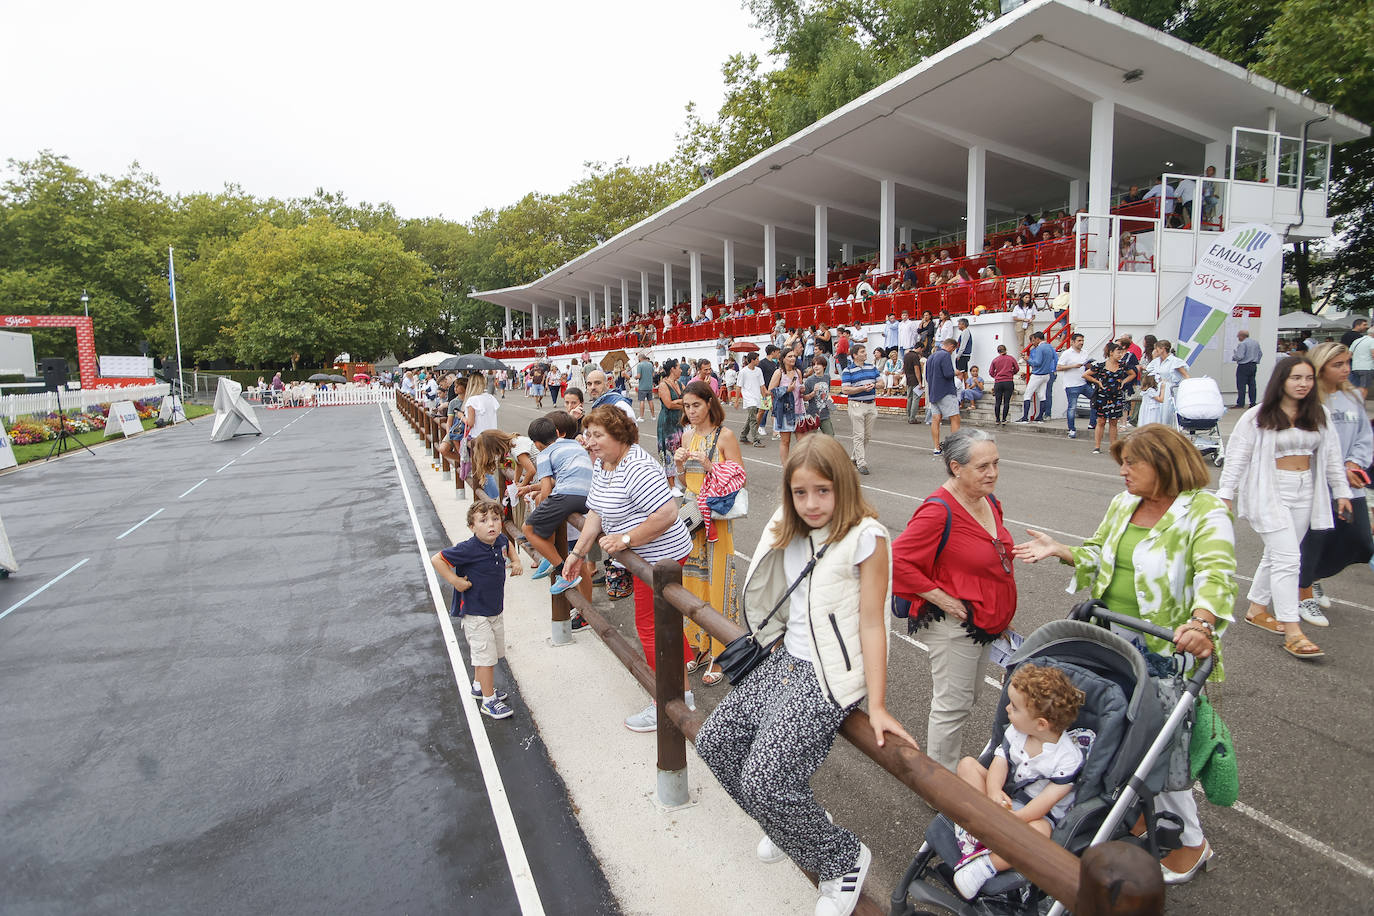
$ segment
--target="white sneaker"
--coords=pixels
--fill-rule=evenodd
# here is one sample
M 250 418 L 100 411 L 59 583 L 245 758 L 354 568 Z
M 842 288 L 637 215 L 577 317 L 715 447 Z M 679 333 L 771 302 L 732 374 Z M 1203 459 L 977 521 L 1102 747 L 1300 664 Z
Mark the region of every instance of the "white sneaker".
M 1322 609 L 1329 609 L 1331 605 L 1331 599 L 1325 595 L 1324 590 L 1320 582 L 1313 582 L 1311 586 L 1314 597 Z
M 863 884 L 870 866 L 872 857 L 869 848 L 861 843 L 858 860 L 854 867 L 839 878 L 819 882 L 820 895 L 814 911 L 815 916 L 849 916 L 853 911 L 860 897 Z
M 1316 598 L 1310 598 L 1299 601 L 1299 614 L 1301 619 L 1317 627 L 1329 627 L 1329 621 Z
M 758 843 L 756 850 L 757 857 L 766 864 L 774 864 L 787 858 L 786 854 L 765 834 Z M 833 824 L 833 816 L 827 811 L 825 815 L 827 820 Z
M 954 871 L 954 884 L 959 893 L 967 900 L 972 900 L 989 880 L 997 874 L 996 868 L 992 865 L 990 852 L 982 850 L 961 861 Z
M 670 491 L 670 495 L 674 498 L 681 498 L 684 494 L 682 489 L 678 486 L 674 486 Z
M 657 727 L 657 717 L 656 704 L 651 703 L 641 711 L 626 718 L 625 725 L 629 730 L 640 733 L 655 732 Z

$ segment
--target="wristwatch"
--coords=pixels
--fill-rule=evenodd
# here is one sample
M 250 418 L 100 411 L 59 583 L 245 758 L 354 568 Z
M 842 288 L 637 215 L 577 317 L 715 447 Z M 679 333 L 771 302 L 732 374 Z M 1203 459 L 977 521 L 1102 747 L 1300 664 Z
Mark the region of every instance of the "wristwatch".
M 622 535 L 621 540 L 622 544 L 627 548 L 631 546 L 631 535 L 628 533 Z

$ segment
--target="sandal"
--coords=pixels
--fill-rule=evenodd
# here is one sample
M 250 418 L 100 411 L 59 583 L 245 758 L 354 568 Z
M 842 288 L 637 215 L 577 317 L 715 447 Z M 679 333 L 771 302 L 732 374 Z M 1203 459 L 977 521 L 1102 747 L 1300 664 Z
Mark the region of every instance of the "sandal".
M 1248 615 L 1244 618 L 1246 623 L 1271 633 L 1281 634 L 1284 632 L 1282 624 L 1271 614 L 1267 611 L 1262 611 L 1253 617 Z
M 1324 656 L 1324 652 L 1304 635 L 1300 635 L 1285 640 L 1283 648 L 1292 656 L 1302 659 L 1310 659 Z
M 714 657 L 709 659 L 710 670 L 703 674 L 701 679 L 703 686 L 708 687 L 714 686 L 722 681 L 724 677 L 723 672 L 715 663 Z
M 694 658 L 686 663 L 685 669 L 687 674 L 693 673 L 702 666 L 703 662 L 710 658 L 709 654 L 705 649 L 697 652 Z

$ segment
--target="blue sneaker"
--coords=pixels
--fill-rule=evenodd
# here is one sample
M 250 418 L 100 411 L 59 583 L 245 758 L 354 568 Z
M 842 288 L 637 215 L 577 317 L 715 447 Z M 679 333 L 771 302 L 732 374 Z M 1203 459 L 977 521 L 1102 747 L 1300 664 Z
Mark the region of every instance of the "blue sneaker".
M 553 564 L 546 559 L 542 559 L 536 570 L 532 576 L 532 579 L 538 580 L 546 577 L 550 575 L 554 568 Z
M 483 696 L 480 685 L 474 680 L 471 686 L 471 694 L 473 698 L 482 699 Z M 497 700 L 504 701 L 508 698 L 507 693 L 499 688 L 494 688 L 494 695 Z
M 498 695 L 481 703 L 481 712 L 489 717 L 496 719 L 502 719 L 507 718 L 513 715 L 513 710 Z
M 550 588 L 550 595 L 558 595 L 578 585 L 582 578 L 580 575 L 570 581 L 565 578 L 561 575 L 558 575 Z

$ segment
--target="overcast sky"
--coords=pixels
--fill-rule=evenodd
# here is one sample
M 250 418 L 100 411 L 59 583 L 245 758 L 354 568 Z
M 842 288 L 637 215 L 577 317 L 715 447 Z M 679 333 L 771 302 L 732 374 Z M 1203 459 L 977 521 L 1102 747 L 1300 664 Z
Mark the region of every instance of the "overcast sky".
M 0 20 L 6 50 L 0 57 L 0 159 L 27 159 L 46 147 L 86 172 L 118 174 L 135 159 L 171 192 L 216 191 L 233 182 L 256 196 L 305 197 L 319 187 L 344 192 L 350 201 L 390 201 L 404 217 L 440 215 L 464 221 L 482 208 L 510 204 L 530 190 L 559 192 L 583 174 L 582 162 L 625 157 L 640 166 L 669 157 L 689 99 L 713 114 L 722 96 L 720 65 L 734 51 L 764 51 L 764 41 L 738 0 L 697 0 L 689 4 L 661 4 L 630 0 L 486 2 L 407 0 L 379 3 L 244 0 L 234 4 L 2 0 Z

